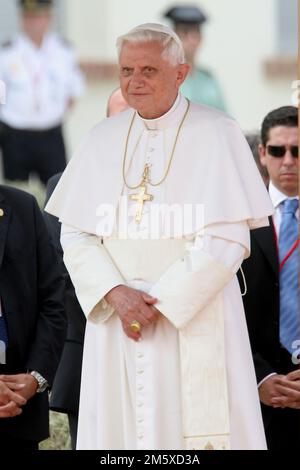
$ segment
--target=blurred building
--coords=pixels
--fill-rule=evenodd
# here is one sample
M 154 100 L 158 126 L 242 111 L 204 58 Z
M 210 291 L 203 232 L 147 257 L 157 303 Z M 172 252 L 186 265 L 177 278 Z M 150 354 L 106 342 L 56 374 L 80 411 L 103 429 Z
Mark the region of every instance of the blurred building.
M 242 1 L 238 0 L 203 0 L 199 1 L 181 0 L 180 5 L 193 3 L 204 8 L 210 19 L 204 29 L 205 42 L 201 54 L 201 63 L 217 74 L 223 88 L 230 111 L 239 122 L 245 132 L 253 131 L 259 128 L 263 117 L 273 108 L 292 103 L 292 82 L 297 79 L 297 0 L 263 0 Z M 147 2 L 135 0 L 62 0 L 57 0 L 57 27 L 77 48 L 82 65 L 89 78 L 88 92 L 69 118 L 67 125 L 67 133 L 72 150 L 78 141 L 88 128 L 105 116 L 107 96 L 117 84 L 115 38 L 140 22 L 166 22 L 162 17 L 164 12 L 173 2 L 169 0 L 154 0 Z M 0 20 L 0 41 L 8 39 L 17 27 L 17 14 L 14 0 L 0 0 L 1 11 Z

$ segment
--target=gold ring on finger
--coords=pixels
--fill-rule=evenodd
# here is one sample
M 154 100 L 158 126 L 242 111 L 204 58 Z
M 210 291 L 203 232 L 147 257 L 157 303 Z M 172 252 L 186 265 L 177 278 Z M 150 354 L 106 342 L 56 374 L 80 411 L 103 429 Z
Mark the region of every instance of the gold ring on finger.
M 136 321 L 133 321 L 130 325 L 131 330 L 136 333 L 139 333 L 141 330 L 141 325 L 138 321 L 134 320 Z

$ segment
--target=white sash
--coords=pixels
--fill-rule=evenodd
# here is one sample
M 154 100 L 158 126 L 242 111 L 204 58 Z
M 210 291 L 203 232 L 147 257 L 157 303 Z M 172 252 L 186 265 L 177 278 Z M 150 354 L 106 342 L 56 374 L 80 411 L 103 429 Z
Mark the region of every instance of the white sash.
M 227 381 L 226 373 L 224 325 L 222 298 L 220 293 L 213 302 L 199 313 L 179 334 L 181 362 L 183 413 L 183 431 L 186 450 L 214 450 L 230 449 L 230 432 Z

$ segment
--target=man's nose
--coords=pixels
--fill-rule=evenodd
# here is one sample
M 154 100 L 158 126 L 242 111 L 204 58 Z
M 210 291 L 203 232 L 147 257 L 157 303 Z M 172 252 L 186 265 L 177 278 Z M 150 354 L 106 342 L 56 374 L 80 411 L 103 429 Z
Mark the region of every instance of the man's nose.
M 144 85 L 144 79 L 142 75 L 139 71 L 134 71 L 131 78 L 131 84 L 136 85 L 134 86 L 139 86 L 139 87 Z
M 293 156 L 290 148 L 288 148 L 283 158 L 282 164 L 285 166 L 295 166 L 297 164 L 298 160 L 295 158 Z

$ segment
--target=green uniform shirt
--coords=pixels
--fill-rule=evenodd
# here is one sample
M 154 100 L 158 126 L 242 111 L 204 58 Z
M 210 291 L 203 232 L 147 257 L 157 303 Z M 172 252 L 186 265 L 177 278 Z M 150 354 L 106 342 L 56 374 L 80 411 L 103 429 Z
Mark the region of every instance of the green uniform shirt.
M 196 103 L 210 106 L 219 109 L 223 111 L 227 111 L 220 86 L 218 82 L 211 73 L 205 70 L 195 69 L 192 74 L 189 75 L 181 87 L 181 93 L 187 98 Z

